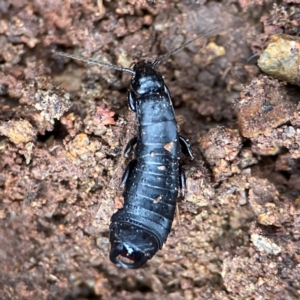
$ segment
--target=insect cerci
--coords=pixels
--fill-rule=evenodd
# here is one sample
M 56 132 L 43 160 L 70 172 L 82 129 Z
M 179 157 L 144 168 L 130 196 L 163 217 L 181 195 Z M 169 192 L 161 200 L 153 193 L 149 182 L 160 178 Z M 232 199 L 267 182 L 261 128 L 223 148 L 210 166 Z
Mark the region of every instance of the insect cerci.
M 131 73 L 132 75 L 127 99 L 129 107 L 136 115 L 138 122 L 138 134 L 130 140 L 125 149 L 124 154 L 126 158 L 135 147 L 135 158 L 128 165 L 121 180 L 125 187 L 123 195 L 124 199 L 124 206 L 111 216 L 110 233 L 111 252 L 109 256 L 111 261 L 118 266 L 134 269 L 141 267 L 162 248 L 170 232 L 175 212 L 179 190 L 184 191 L 186 187 L 185 176 L 180 163 L 181 152 L 193 159 L 192 150 L 188 141 L 179 135 L 170 93 L 164 82 L 162 75 L 156 69 L 157 64 L 171 55 L 179 51 L 206 33 L 202 34 L 151 62 L 146 60 L 134 63 L 132 68 L 126 68 L 76 56 L 65 53 L 55 52 L 59 55 L 118 70 Z

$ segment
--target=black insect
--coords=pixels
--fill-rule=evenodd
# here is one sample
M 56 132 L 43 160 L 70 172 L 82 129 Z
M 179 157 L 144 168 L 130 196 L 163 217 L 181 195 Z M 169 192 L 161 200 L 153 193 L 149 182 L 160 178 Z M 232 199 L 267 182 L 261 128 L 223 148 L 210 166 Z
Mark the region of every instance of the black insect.
M 174 111 L 169 91 L 161 75 L 155 68 L 159 62 L 180 50 L 201 36 L 198 36 L 194 39 L 189 41 L 170 52 L 158 58 L 154 62 L 146 61 L 141 61 L 133 64 L 133 69 L 125 68 L 105 63 L 79 57 L 59 52 L 57 54 L 122 71 L 132 73 L 132 77 L 128 94 L 128 104 L 130 109 L 135 112 L 138 120 L 138 135 L 129 141 L 124 152 L 125 157 L 129 156 L 135 145 L 135 159 L 130 162 L 126 169 L 122 178 L 122 182 L 125 186 L 124 195 L 124 206 L 112 215 L 110 227 L 110 241 L 111 245 L 110 260 L 117 265 L 133 269 L 139 268 L 155 255 L 158 250 L 162 248 L 170 232 L 175 212 L 179 189 L 183 193 L 186 188 L 185 176 L 180 163 L 181 152 L 193 159 L 192 150 L 188 141 L 178 134 Z
M 122 181 L 125 185 L 124 198 L 124 206 L 111 217 L 110 233 L 111 250 L 110 257 L 111 261 L 120 266 L 131 268 L 138 268 L 144 265 L 163 245 L 170 231 L 175 211 L 179 188 L 185 190 L 185 177 L 179 161 L 181 152 L 193 157 L 189 143 L 182 137 L 178 133 L 173 107 L 169 91 L 164 82 L 161 74 L 154 69 L 159 60 L 152 62 L 143 61 L 136 63 L 133 68 L 134 74 L 132 78 L 128 98 L 128 103 L 131 110 L 135 112 L 138 120 L 138 136 L 130 140 L 125 150 L 125 156 L 129 155 L 136 143 L 135 159 L 130 162 L 123 176 Z

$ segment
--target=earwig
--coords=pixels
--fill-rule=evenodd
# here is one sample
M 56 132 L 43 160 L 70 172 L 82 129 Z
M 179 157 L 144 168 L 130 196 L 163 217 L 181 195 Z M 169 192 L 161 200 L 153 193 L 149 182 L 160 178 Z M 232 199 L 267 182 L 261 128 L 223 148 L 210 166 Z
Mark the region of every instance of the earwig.
M 132 74 L 127 100 L 129 108 L 135 113 L 138 121 L 138 135 L 131 139 L 125 148 L 124 156 L 128 157 L 135 147 L 135 158 L 128 165 L 122 177 L 122 183 L 126 186 L 123 193 L 124 201 L 124 206 L 111 216 L 110 233 L 110 241 L 111 245 L 110 260 L 118 266 L 134 269 L 140 268 L 162 248 L 170 232 L 175 212 L 179 190 L 183 193 L 186 188 L 185 176 L 180 163 L 181 152 L 193 159 L 192 149 L 188 141 L 178 134 L 177 125 L 170 93 L 161 75 L 155 68 L 157 64 L 179 51 L 199 38 L 208 34 L 211 30 L 183 44 L 177 48 L 157 58 L 154 62 L 147 61 L 140 61 L 133 64 L 133 68 L 126 68 L 91 59 L 84 58 L 60 52 L 55 52 L 56 54 L 88 63 L 110 68 Z

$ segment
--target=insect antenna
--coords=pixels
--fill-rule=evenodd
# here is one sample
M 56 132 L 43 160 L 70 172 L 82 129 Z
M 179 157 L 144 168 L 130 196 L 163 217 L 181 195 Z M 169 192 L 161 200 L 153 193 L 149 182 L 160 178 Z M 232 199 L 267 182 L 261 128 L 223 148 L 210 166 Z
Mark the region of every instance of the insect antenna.
M 247 63 L 249 63 L 252 59 L 257 57 L 261 55 L 261 53 L 256 53 L 252 55 L 252 56 L 247 59 Z
M 134 75 L 135 75 L 135 73 L 132 69 L 128 68 L 124 68 L 120 66 L 115 65 L 92 59 L 86 58 L 83 57 L 70 54 L 64 52 L 52 51 L 53 53 L 61 56 L 66 57 L 85 62 L 89 64 L 92 64 L 100 66 L 105 67 L 116 70 L 130 73 Z
M 155 59 L 155 60 L 152 64 L 153 69 L 159 62 L 160 62 L 168 58 L 172 55 L 178 52 L 201 37 L 207 36 L 209 34 L 216 31 L 219 28 L 214 28 L 204 32 L 203 32 L 199 34 L 194 38 L 188 41 L 171 51 Z

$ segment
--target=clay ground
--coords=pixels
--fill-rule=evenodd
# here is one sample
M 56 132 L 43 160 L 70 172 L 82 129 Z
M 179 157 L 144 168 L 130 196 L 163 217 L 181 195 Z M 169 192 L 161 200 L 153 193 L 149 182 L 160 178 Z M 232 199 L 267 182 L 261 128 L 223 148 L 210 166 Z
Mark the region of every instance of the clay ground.
M 283 33 L 295 36 L 299 34 L 300 12 L 298 3 L 272 5 L 273 1 L 228 0 L 224 1 L 189 0 L 175 1 L 116 0 L 112 1 L 9 0 L 0 2 L 0 109 L 0 299 L 21 299 L 82 299 L 300 299 L 300 167 L 299 160 L 300 126 L 299 87 L 263 75 L 257 65 L 257 59 L 268 43 L 270 34 Z M 131 62 L 146 58 L 153 60 L 199 34 L 214 29 L 210 33 L 161 63 L 158 68 L 171 92 L 180 133 L 191 141 L 195 156 L 193 161 L 183 158 L 188 187 L 187 197 L 178 204 L 179 216 L 175 218 L 171 234 L 163 248 L 145 267 L 138 270 L 117 269 L 109 260 L 109 221 L 114 211 L 122 206 L 120 179 L 127 163 L 122 154 L 125 145 L 135 133 L 135 115 L 127 109 L 126 94 L 131 75 L 68 59 L 54 54 L 52 50 L 62 51 L 128 67 Z

